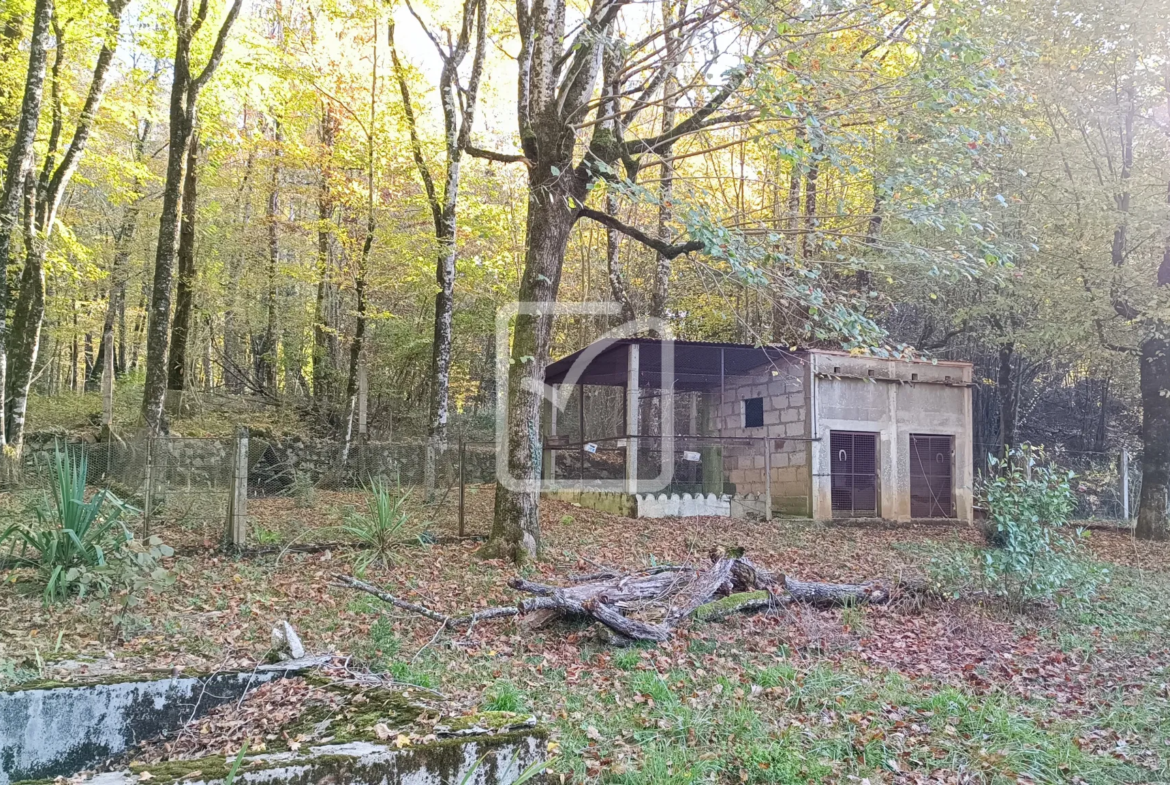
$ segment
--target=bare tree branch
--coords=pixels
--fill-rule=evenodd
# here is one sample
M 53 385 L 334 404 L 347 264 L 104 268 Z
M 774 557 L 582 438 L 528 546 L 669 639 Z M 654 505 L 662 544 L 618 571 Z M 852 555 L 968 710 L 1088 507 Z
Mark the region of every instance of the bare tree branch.
M 634 227 L 628 225 L 607 213 L 584 207 L 578 210 L 577 217 L 586 217 L 610 228 L 620 232 L 659 252 L 662 256 L 671 259 L 684 254 L 702 250 L 704 246 L 702 242 L 694 240 L 681 244 L 670 244 L 649 235 Z
M 233 0 L 232 4 L 218 34 L 209 60 L 200 75 L 193 80 L 190 87 L 192 99 L 196 96 L 212 75 L 222 60 L 225 51 L 226 41 L 234 22 L 238 15 L 242 5 L 242 0 Z
M 523 163 L 527 166 L 531 166 L 531 162 L 524 154 L 503 153 L 489 150 L 477 147 L 469 143 L 463 150 L 470 156 L 503 163 Z

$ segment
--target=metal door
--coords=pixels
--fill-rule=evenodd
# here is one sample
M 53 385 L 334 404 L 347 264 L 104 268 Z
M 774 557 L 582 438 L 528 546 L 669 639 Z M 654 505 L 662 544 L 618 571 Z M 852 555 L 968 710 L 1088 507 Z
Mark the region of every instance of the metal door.
M 878 513 L 878 490 L 876 456 L 877 433 L 830 431 L 831 466 L 831 496 L 833 517 L 876 517 Z
M 940 435 L 913 435 L 909 436 L 910 458 L 910 489 L 911 497 L 910 510 L 912 518 L 955 518 L 953 491 L 953 437 Z

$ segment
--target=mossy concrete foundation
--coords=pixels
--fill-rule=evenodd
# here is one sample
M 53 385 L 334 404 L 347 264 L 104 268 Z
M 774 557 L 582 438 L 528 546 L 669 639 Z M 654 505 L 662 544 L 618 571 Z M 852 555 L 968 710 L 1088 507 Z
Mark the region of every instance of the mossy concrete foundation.
M 324 782 L 360 785 L 512 785 L 526 769 L 544 760 L 547 743 L 542 733 L 533 730 L 476 737 L 444 740 L 401 748 L 389 743 L 362 741 L 314 746 L 306 752 L 286 752 L 245 756 L 232 782 L 271 785 L 313 785 Z M 91 785 L 139 785 L 145 778 L 155 785 L 170 785 L 180 781 L 185 785 L 223 785 L 235 760 L 216 756 L 134 767 L 128 770 L 96 774 L 82 781 Z
M 224 703 L 238 700 L 248 691 L 291 672 L 299 672 L 320 662 L 315 659 L 262 667 L 253 672 L 237 672 L 147 680 L 68 685 L 37 685 L 0 692 L 0 785 L 21 780 L 49 779 L 59 776 L 68 776 L 122 752 L 143 741 L 175 730 Z

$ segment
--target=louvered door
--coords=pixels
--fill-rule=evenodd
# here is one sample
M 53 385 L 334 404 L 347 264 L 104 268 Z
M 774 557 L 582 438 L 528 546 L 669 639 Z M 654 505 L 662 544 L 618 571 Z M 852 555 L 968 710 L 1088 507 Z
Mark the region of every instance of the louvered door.
M 913 435 L 909 436 L 910 460 L 911 518 L 955 518 L 953 491 L 953 437 L 940 435 Z
M 877 433 L 830 431 L 831 465 L 831 492 L 833 517 L 876 517 L 878 513 L 878 487 L 876 457 Z

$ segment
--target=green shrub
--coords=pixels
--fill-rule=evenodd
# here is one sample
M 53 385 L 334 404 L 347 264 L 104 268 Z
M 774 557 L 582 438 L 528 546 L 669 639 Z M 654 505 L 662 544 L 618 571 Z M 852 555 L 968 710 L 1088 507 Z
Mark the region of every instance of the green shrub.
M 984 482 L 977 490 L 988 512 L 984 531 L 989 546 L 980 553 L 980 576 L 986 591 L 1002 599 L 1017 610 L 1031 601 L 1053 599 L 1070 594 L 1083 599 L 1094 592 L 1102 571 L 1087 562 L 1079 545 L 1088 534 L 1083 530 L 1066 531 L 1074 503 L 1070 482 L 1075 475 L 1044 463 L 1041 451 L 1026 447 L 1011 452 L 1002 463 L 991 457 L 990 464 L 1001 472 Z
M 52 497 L 49 503 L 36 509 L 37 525 L 14 523 L 0 533 L 0 547 L 8 545 L 10 554 L 20 565 L 37 569 L 45 603 L 57 602 L 73 594 L 84 597 L 91 592 L 105 597 L 115 587 L 127 589 L 131 598 L 144 585 L 168 580 L 170 574 L 159 566 L 159 560 L 173 555 L 173 551 L 154 536 L 145 544 L 137 543 L 119 518 L 130 508 L 107 491 L 102 489 L 86 499 L 87 458 L 57 449 L 52 466 Z
M 379 479 L 367 486 L 368 496 L 367 502 L 368 514 L 355 514 L 350 516 L 342 527 L 342 531 L 354 539 L 363 549 L 355 561 L 357 569 L 364 570 L 374 563 L 388 566 L 393 555 L 406 541 L 409 516 L 404 508 L 408 495 L 390 487 L 386 481 Z

